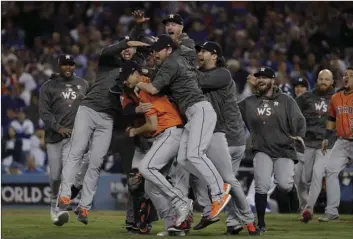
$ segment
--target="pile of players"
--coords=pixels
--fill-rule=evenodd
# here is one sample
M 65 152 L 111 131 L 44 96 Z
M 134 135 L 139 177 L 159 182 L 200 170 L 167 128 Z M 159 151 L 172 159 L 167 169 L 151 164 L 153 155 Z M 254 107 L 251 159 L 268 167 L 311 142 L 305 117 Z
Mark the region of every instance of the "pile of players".
M 61 226 L 69 221 L 69 209 L 71 201 L 81 190 L 81 202 L 75 210 L 78 220 L 86 224 L 96 190 L 101 165 L 110 145 L 114 122 L 126 120 L 130 123 L 125 132 L 127 137 L 133 139 L 135 150 L 128 176 L 129 196 L 126 225 L 128 232 L 145 234 L 151 232 L 151 223 L 159 218 L 163 220 L 165 229 L 159 236 L 184 235 L 190 231 L 193 215 L 193 197 L 203 209 L 201 221 L 192 229 L 200 230 L 220 220 L 218 216 L 224 208 L 227 213 L 227 234 L 237 234 L 245 227 L 251 236 L 266 232 L 265 213 L 272 175 L 278 188 L 285 193 L 294 193 L 294 173 L 304 175 L 306 151 L 310 150 L 310 158 L 319 155 L 322 140 L 323 153 L 328 154 L 326 148 L 332 146 L 335 135 L 333 122 L 337 122 L 337 135 L 341 137 L 336 143 L 331 153 L 335 158 L 345 156 L 346 160 L 353 149 L 352 140 L 353 122 L 345 121 L 346 126 L 340 126 L 341 117 L 346 117 L 344 109 L 336 111 L 339 104 L 352 104 L 353 70 L 347 69 L 345 77 L 345 89 L 331 102 L 328 131 L 325 127 L 327 107 L 333 88 L 332 74 L 327 78 L 327 71 L 320 72 L 317 90 L 304 95 L 296 101 L 275 86 L 275 73 L 271 68 L 263 67 L 255 74 L 257 93 L 237 103 L 235 84 L 230 73 L 226 68 L 221 48 L 217 43 L 209 41 L 197 46 L 183 31 L 183 18 L 173 13 L 163 20 L 167 34 L 152 38 L 144 37 L 140 31 L 142 23 L 149 20 L 138 10 L 134 14 L 137 23 L 131 35 L 103 50 L 100 56 L 94 84 L 87 90 L 85 81 L 72 74 L 75 64 L 71 56 L 65 55 L 59 58 L 61 72 L 42 87 L 40 99 L 40 114 L 47 126 L 47 142 L 51 175 L 52 199 L 51 215 L 54 224 Z M 257 217 L 256 222 L 247 202 L 241 185 L 235 176 L 241 161 L 244 157 L 246 140 L 246 127 L 251 134 L 255 156 L 254 160 L 255 198 Z M 303 221 L 310 221 L 317 196 L 312 189 L 307 204 L 302 196 Z M 337 219 L 337 185 L 332 191 L 330 209 L 327 213 L 328 219 Z M 332 172 L 332 184 L 338 183 L 338 173 L 346 162 L 342 159 L 334 167 L 338 172 Z M 304 158 L 298 157 L 296 148 L 305 148 Z M 306 183 L 300 192 L 307 192 Z M 123 112 L 123 117 L 117 117 L 117 112 Z M 306 147 L 307 140 L 315 143 Z M 319 120 L 317 128 L 311 125 Z M 300 175 L 298 185 L 304 181 Z M 347 101 L 338 101 L 339 96 Z M 316 99 L 322 104 L 317 106 Z M 312 107 L 316 107 L 315 111 L 311 112 Z M 344 127 L 351 127 L 350 132 Z M 189 194 L 191 187 L 193 196 Z

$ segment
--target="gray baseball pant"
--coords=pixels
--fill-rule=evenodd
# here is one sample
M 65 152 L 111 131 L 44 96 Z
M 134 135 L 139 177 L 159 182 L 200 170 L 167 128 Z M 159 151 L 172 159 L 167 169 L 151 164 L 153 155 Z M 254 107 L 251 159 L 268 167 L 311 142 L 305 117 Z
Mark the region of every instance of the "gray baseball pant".
M 225 135 L 226 134 L 219 132 L 213 134 L 210 145 L 208 148 L 206 153 L 222 177 L 225 182 L 231 185 L 231 192 L 232 197 L 231 201 L 236 209 L 236 214 L 235 216 L 246 223 L 250 223 L 254 221 L 254 217 L 250 210 L 248 203 L 247 203 L 245 194 L 241 185 L 234 175 L 232 168 L 232 164 L 228 146 Z M 198 202 L 203 208 L 203 216 L 208 216 L 211 210 L 211 205 L 208 193 L 208 188 L 204 181 L 200 180 L 197 177 L 193 176 L 191 178 L 191 183 Z M 177 183 L 176 187 L 181 188 L 184 190 L 187 190 L 186 183 L 188 182 L 186 173 L 179 171 L 177 178 Z M 180 186 L 179 184 L 185 184 Z
M 48 162 L 49 166 L 50 174 L 49 173 L 50 181 L 50 185 L 52 194 L 51 197 L 51 204 L 52 208 L 56 208 L 56 203 L 60 187 L 62 171 L 64 162 L 66 159 L 70 149 L 70 139 L 68 138 L 56 143 L 47 143 Z M 76 174 L 75 179 L 75 184 L 82 184 L 83 178 L 86 171 L 87 166 L 88 162 L 88 153 L 83 155 L 83 161 L 79 170 Z
M 149 197 L 154 205 L 160 218 L 164 221 L 165 230 L 173 225 L 174 216 L 176 215 L 175 208 L 180 206 L 187 201 L 186 194 L 182 193 L 171 185 L 166 178 L 166 176 L 170 170 L 174 159 L 177 155 L 179 148 L 179 143 L 183 130 L 174 126 L 165 130 L 165 131 L 152 139 L 153 143 L 150 149 L 143 157 L 140 163 L 139 170 L 145 179 L 145 192 Z
M 304 154 L 304 160 L 302 176 L 305 188 L 298 191 L 305 191 L 307 198 L 307 202 L 304 208 L 309 208 L 313 209 L 320 193 L 322 188 L 322 180 L 325 176 L 326 172 L 326 168 L 328 163 L 328 157 L 330 150 L 327 150 L 327 154 L 323 156 L 321 149 L 317 149 L 306 147 Z M 308 186 L 310 186 L 309 188 L 308 190 Z
M 272 174 L 274 174 L 274 182 L 277 186 L 281 190 L 289 192 L 292 190 L 294 183 L 294 160 L 287 158 L 272 158 L 268 155 L 262 152 L 257 152 L 254 158 L 254 172 L 255 188 L 255 192 L 261 194 L 267 194 L 271 187 Z
M 225 210 L 226 210 L 228 214 L 226 220 L 226 225 L 229 226 L 234 226 L 241 225 L 247 222 L 245 221 L 247 220 L 244 221 L 243 217 L 239 211 L 234 201 L 230 201 L 230 203 L 226 206 Z M 232 162 L 232 168 L 234 176 L 236 177 L 238 171 L 240 166 L 241 160 L 245 159 L 245 155 L 246 145 L 243 145 L 239 146 L 230 146 L 229 148 L 229 152 L 231 156 Z
M 304 209 L 306 205 L 308 198 L 308 187 L 304 181 L 303 178 L 304 173 L 303 172 L 304 158 L 304 154 L 302 153 L 297 152 L 297 156 L 299 161 L 295 166 L 295 170 L 294 181 L 297 191 L 297 195 L 299 200 L 299 204 L 300 210 Z
M 217 116 L 210 102 L 206 101 L 202 101 L 195 104 L 186 110 L 186 116 L 188 120 L 182 135 L 180 142 L 180 146 L 177 159 L 178 165 L 182 165 L 185 169 L 198 178 L 205 181 L 205 182 L 209 187 L 212 201 L 220 200 L 223 195 L 223 182 L 222 178 L 211 161 L 206 155 L 206 151 L 210 144 L 217 119 Z
M 326 185 L 327 197 L 327 206 L 325 212 L 328 215 L 339 216 L 338 209 L 340 202 L 340 185 L 338 176 L 340 172 L 345 168 L 350 158 L 352 158 L 353 152 L 353 141 L 349 141 L 341 138 L 338 138 L 335 143 L 329 155 L 328 163 L 327 168 Z
M 74 182 L 75 178 L 75 173 L 90 140 L 91 140 L 90 151 L 90 158 L 88 168 L 84 178 L 83 185 L 79 207 L 89 210 L 91 209 L 93 198 L 95 194 L 103 158 L 107 153 L 109 148 L 112 135 L 113 121 L 112 117 L 105 113 L 97 112 L 90 108 L 84 106 L 80 106 L 75 119 L 74 127 L 71 139 L 71 146 L 70 151 L 64 165 L 61 192 L 60 197 L 71 197 L 71 186 Z
M 146 154 L 143 158 L 140 164 L 139 168 L 139 172 L 142 174 L 146 181 L 148 181 L 153 184 L 156 188 L 164 194 L 172 204 L 174 208 L 179 207 L 188 201 L 187 200 L 186 196 L 179 190 L 173 187 L 168 181 L 164 175 L 160 172 L 163 168 L 172 163 L 178 152 L 179 148 L 178 142 L 180 142 L 183 130 L 174 126 L 165 130 L 164 132 L 155 137 L 151 148 Z M 145 188 L 147 193 L 150 190 Z

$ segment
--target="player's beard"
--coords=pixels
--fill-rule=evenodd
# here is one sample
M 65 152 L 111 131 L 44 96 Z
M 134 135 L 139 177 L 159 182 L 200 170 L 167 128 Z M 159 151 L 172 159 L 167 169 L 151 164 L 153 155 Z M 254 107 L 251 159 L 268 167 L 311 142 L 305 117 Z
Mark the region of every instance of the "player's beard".
M 272 88 L 272 83 L 270 82 L 268 83 L 264 83 L 265 85 L 260 87 L 258 86 L 257 88 L 258 94 L 262 96 L 267 94 Z
M 332 88 L 332 86 L 322 85 L 317 85 L 317 90 L 320 95 L 324 95 L 328 93 Z

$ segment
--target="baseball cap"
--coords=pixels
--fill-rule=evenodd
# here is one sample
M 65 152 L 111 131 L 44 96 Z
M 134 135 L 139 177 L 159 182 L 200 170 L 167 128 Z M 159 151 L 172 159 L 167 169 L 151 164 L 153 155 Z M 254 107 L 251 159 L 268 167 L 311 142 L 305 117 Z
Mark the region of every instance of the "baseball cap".
M 183 21 L 182 17 L 178 14 L 169 14 L 168 17 L 162 20 L 162 22 L 165 26 L 168 22 L 173 22 L 180 25 L 183 25 Z
M 268 67 L 261 67 L 259 71 L 253 75 L 256 77 L 261 77 L 259 76 L 270 78 L 275 78 L 275 72 L 272 68 Z
M 59 65 L 75 65 L 75 62 L 73 56 L 68 54 L 62 54 L 64 55 L 60 55 L 58 61 Z
M 201 49 L 203 49 L 210 52 L 214 54 L 218 54 L 216 55 L 222 57 L 223 55 L 222 49 L 218 43 L 210 41 L 206 41 L 203 45 L 196 45 L 195 48 L 197 51 L 201 51 Z
M 164 49 L 169 47 L 176 48 L 176 46 L 174 42 L 171 37 L 165 34 L 164 34 L 157 37 L 157 41 L 152 45 L 152 50 L 159 52 L 160 51 Z
M 123 63 L 122 66 L 120 74 L 120 77 L 119 77 L 121 81 L 126 81 L 130 75 L 136 71 L 142 73 L 142 69 L 141 66 L 134 61 L 127 61 Z
M 294 87 L 298 85 L 301 85 L 307 88 L 309 88 L 309 84 L 307 80 L 305 78 L 301 77 L 297 78 L 299 79 L 294 80 L 293 85 L 292 83 L 293 87 Z

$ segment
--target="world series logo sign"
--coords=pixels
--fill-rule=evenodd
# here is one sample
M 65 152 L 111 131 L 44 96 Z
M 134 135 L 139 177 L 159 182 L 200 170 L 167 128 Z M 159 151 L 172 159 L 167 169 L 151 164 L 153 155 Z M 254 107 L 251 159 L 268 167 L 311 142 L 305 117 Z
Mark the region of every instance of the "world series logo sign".
M 51 190 L 48 184 L 2 184 L 1 193 L 1 198 L 2 204 L 7 205 L 15 204 L 26 205 L 31 205 L 35 204 L 40 205 L 49 205 L 51 200 Z

